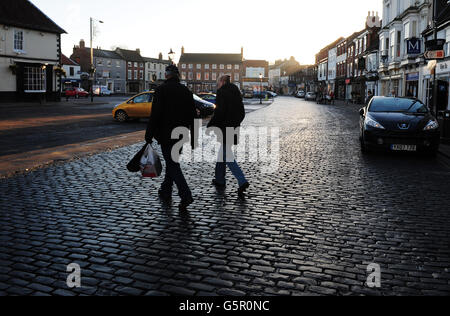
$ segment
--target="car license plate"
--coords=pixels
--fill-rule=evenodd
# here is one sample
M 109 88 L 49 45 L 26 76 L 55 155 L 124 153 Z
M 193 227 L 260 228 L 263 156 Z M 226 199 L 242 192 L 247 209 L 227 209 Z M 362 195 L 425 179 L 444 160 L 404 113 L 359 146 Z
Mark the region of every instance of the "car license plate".
M 396 151 L 408 151 L 412 152 L 413 151 L 417 151 L 417 146 L 415 145 L 406 145 L 398 144 L 395 144 L 391 145 L 391 150 Z

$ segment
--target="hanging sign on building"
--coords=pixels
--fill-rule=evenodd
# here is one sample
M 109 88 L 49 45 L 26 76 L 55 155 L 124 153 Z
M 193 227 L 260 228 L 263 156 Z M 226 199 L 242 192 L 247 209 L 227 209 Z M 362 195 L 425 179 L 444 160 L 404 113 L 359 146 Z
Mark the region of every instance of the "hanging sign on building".
M 412 38 L 407 40 L 407 54 L 410 55 L 417 55 L 421 54 L 421 40 L 417 38 Z

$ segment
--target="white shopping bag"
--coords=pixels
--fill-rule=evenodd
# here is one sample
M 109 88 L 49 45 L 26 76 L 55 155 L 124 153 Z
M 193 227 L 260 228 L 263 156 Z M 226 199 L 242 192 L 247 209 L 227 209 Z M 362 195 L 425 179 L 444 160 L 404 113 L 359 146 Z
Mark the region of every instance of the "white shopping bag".
M 152 147 L 150 144 L 148 144 L 141 158 L 140 162 L 141 172 L 143 177 L 146 178 L 155 178 L 160 176 L 162 171 L 162 165 L 159 157 L 157 153 Z

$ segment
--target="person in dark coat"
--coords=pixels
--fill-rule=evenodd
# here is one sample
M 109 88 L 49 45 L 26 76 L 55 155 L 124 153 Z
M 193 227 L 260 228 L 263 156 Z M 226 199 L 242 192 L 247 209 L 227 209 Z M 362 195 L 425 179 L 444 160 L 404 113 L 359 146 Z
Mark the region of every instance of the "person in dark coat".
M 219 151 L 219 156 L 215 171 L 215 178 L 212 183 L 218 188 L 223 189 L 225 186 L 225 179 L 226 165 L 236 178 L 239 184 L 238 195 L 243 198 L 245 192 L 250 186 L 244 174 L 238 164 L 235 160 L 232 149 L 232 145 L 237 145 L 237 135 L 233 132 L 233 134 L 227 136 L 227 130 L 234 130 L 240 126 L 245 117 L 245 111 L 242 96 L 237 86 L 231 83 L 230 76 L 222 76 L 218 82 L 218 88 L 216 100 L 216 109 L 214 115 L 207 126 L 210 128 L 218 128 L 221 132 L 223 139 L 219 139 L 221 142 L 221 147 Z
M 161 146 L 162 152 L 166 165 L 165 179 L 159 191 L 159 196 L 163 201 L 167 202 L 171 201 L 173 185 L 175 183 L 178 189 L 178 193 L 181 198 L 180 209 L 184 209 L 194 202 L 192 195 L 178 162 L 172 155 L 172 147 L 182 139 L 172 139 L 171 136 L 173 130 L 178 127 L 183 127 L 191 129 L 191 141 L 194 145 L 194 134 L 192 133 L 194 126 L 194 120 L 196 116 L 196 110 L 192 92 L 186 87 L 180 83 L 178 67 L 171 65 L 166 68 L 166 79 L 165 83 L 155 89 L 152 108 L 152 112 L 145 136 L 147 143 L 151 143 L 154 137 Z

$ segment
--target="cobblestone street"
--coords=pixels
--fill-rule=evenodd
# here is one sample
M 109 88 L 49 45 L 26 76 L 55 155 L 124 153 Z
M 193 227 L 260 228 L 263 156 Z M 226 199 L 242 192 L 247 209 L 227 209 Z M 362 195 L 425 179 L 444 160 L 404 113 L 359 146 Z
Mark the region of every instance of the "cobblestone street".
M 261 174 L 257 163 L 242 163 L 251 185 L 247 201 L 238 200 L 231 174 L 225 196 L 210 185 L 214 169 L 213 163 L 192 163 L 184 165 L 184 170 L 196 200 L 187 214 L 179 214 L 176 197 L 172 207 L 163 207 L 156 196 L 161 180 L 144 180 L 137 174 L 129 174 L 124 166 L 143 144 L 138 144 L 38 170 L 28 174 L 0 180 L 0 295 L 28 294 L 45 295 L 365 295 L 450 295 L 450 170 L 439 160 L 411 155 L 361 154 L 358 139 L 359 117 L 358 108 L 353 105 L 322 105 L 288 97 L 278 97 L 272 105 L 248 114 L 245 126 L 280 126 L 280 171 L 274 175 Z M 367 266 L 372 263 L 381 265 L 381 288 L 366 287 Z M 70 262 L 81 265 L 81 288 L 69 289 L 66 284 Z

